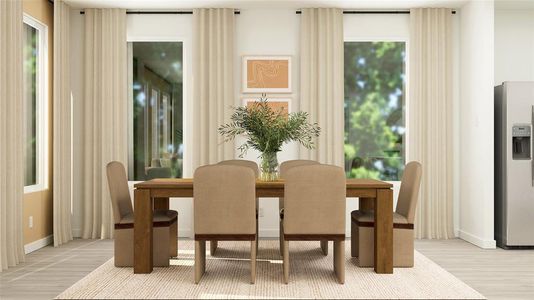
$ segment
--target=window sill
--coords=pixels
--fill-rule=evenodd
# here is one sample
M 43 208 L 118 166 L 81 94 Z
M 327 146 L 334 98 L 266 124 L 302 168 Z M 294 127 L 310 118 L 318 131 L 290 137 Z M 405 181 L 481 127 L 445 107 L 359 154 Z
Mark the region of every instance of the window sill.
M 44 192 L 42 191 L 48 190 L 48 187 L 43 184 L 35 184 L 37 185 L 24 186 L 24 192 L 22 192 L 26 195 L 27 194 L 39 192 Z

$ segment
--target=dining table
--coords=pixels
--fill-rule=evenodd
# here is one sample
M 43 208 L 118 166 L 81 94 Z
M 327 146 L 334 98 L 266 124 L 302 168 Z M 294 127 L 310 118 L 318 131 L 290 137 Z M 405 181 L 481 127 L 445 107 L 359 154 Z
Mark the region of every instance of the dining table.
M 193 178 L 160 178 L 134 184 L 134 274 L 140 274 L 151 273 L 153 269 L 153 221 L 153 211 L 160 209 L 169 209 L 169 199 L 193 198 L 194 194 Z M 393 274 L 393 185 L 387 182 L 371 179 L 346 179 L 346 195 L 349 202 L 351 198 L 358 198 L 360 202 L 360 208 L 372 208 L 374 212 L 374 272 L 381 274 Z M 284 182 L 282 178 L 274 181 L 256 180 L 256 198 L 284 198 Z

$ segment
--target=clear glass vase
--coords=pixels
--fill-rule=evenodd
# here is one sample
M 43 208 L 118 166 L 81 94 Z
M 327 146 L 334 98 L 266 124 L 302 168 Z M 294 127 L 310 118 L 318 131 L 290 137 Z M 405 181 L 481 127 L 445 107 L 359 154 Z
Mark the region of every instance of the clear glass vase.
M 278 167 L 277 152 L 264 152 L 266 153 L 262 153 L 261 172 L 261 180 L 266 181 L 274 181 L 278 179 L 279 175 L 278 171 Z

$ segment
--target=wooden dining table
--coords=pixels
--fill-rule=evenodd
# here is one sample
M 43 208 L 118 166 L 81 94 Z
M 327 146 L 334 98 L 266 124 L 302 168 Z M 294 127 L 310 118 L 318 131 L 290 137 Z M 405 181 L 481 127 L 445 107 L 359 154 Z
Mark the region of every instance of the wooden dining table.
M 164 209 L 169 209 L 169 198 L 193 198 L 193 178 L 181 178 L 177 179 L 155 179 L 135 184 L 134 197 L 134 274 L 152 273 L 153 267 L 153 255 L 152 251 L 153 235 L 153 210 Z M 360 202 L 360 209 L 365 206 L 374 208 L 374 269 L 376 273 L 385 274 L 393 273 L 393 192 L 391 183 L 369 179 L 346 179 L 346 197 L 358 197 Z M 268 181 L 257 180 L 256 185 L 256 196 L 263 198 L 275 198 L 284 197 L 284 180 Z

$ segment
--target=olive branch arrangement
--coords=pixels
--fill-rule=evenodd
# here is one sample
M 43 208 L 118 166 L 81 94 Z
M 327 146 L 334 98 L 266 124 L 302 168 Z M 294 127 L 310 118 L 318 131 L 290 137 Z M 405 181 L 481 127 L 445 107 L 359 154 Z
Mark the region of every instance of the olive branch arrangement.
M 282 144 L 292 141 L 297 141 L 305 147 L 312 150 L 315 146 L 313 138 L 319 136 L 321 130 L 317 123 L 308 123 L 308 112 L 296 112 L 288 114 L 284 113 L 282 109 L 275 111 L 268 104 L 267 99 L 264 94 L 259 101 L 250 106 L 244 106 L 236 107 L 231 117 L 231 122 L 227 124 L 221 125 L 218 129 L 219 133 L 225 138 L 225 142 L 234 140 L 236 136 L 241 135 L 246 137 L 247 141 L 238 148 L 240 152 L 240 158 L 244 156 L 250 148 L 255 149 L 261 152 L 263 157 L 265 153 L 275 153 L 281 151 Z

